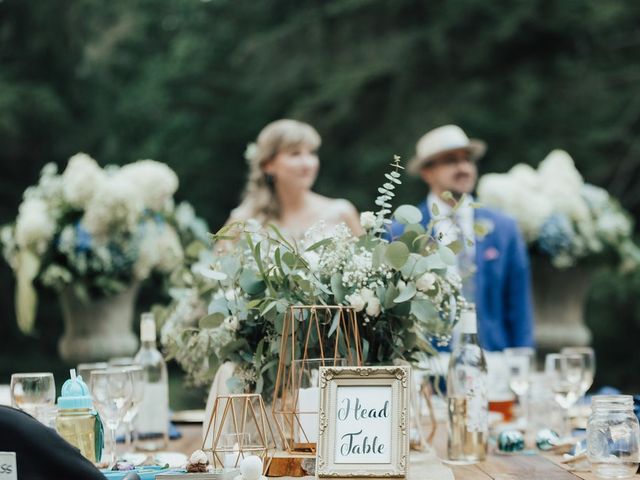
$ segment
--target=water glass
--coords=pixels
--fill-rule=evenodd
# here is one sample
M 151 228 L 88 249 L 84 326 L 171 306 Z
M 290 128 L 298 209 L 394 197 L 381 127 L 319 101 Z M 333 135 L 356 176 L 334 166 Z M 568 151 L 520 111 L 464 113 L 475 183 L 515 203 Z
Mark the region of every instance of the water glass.
M 507 364 L 509 380 L 509 386 L 514 393 L 518 396 L 518 401 L 526 424 L 528 421 L 528 395 L 531 383 L 531 377 L 535 370 L 535 349 L 528 347 L 519 347 L 515 348 L 508 348 L 504 350 L 506 364 Z
M 227 433 L 221 435 L 219 444 L 216 452 L 219 456 L 221 455 L 222 464 L 225 469 L 235 469 L 239 468 L 241 461 L 246 457 L 254 453 L 249 453 L 251 437 L 249 433 L 237 432 L 239 433 Z
M 583 356 L 585 367 L 583 379 L 581 386 L 581 397 L 585 395 L 593 383 L 595 375 L 596 365 L 595 353 L 592 347 L 566 347 L 561 350 L 561 354 L 577 354 Z
M 638 469 L 640 461 L 640 426 L 638 420 L 633 411 L 633 398 L 629 395 L 597 395 L 592 398 L 592 412 L 587 424 L 587 454 L 594 473 L 601 478 L 625 478 L 632 477 Z
M 56 394 L 54 378 L 52 373 L 45 372 L 43 373 L 20 373 L 12 374 L 10 386 L 11 396 L 11 403 L 13 407 L 24 411 L 45 424 L 49 424 L 48 414 L 54 407 Z
M 548 354 L 545 359 L 545 373 L 554 396 L 554 399 L 564 411 L 564 436 L 570 436 L 571 431 L 568 412 L 571 406 L 579 399 L 583 382 L 584 371 L 585 371 L 584 359 L 582 355 L 566 354 Z
M 133 385 L 131 373 L 121 369 L 106 369 L 91 371 L 90 389 L 93 397 L 94 403 L 108 432 L 105 454 L 109 462 L 109 470 L 116 464 L 116 430 L 124 418 L 133 398 Z
M 131 376 L 133 392 L 130 407 L 128 408 L 124 417 L 123 422 L 126 428 L 125 435 L 125 444 L 127 452 L 131 451 L 132 446 L 134 442 L 134 423 L 139 411 L 139 408 L 143 400 L 145 391 L 145 387 L 147 379 L 147 374 L 144 368 L 139 365 L 132 365 L 123 367 L 124 371 L 128 372 Z

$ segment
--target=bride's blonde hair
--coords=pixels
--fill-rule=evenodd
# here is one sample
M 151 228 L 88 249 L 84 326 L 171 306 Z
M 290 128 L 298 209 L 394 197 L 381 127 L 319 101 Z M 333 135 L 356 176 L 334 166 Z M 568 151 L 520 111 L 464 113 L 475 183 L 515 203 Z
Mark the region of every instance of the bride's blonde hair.
M 263 223 L 276 219 L 280 216 L 280 205 L 273 186 L 274 179 L 267 176 L 263 167 L 281 151 L 306 146 L 315 151 L 321 144 L 321 139 L 319 134 L 311 125 L 291 119 L 280 119 L 265 126 L 258 136 L 256 142 L 248 145 L 245 155 L 249 165 L 249 173 L 247 183 L 244 190 L 242 202 L 238 208 L 238 215 L 247 218 L 253 218 Z

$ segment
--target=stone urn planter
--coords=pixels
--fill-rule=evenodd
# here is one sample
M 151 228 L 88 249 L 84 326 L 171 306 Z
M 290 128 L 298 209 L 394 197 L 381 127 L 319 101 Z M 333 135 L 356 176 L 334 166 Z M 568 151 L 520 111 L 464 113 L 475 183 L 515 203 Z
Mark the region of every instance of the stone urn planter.
M 549 262 L 543 259 L 532 259 L 532 282 L 535 322 L 535 334 L 537 347 L 542 352 L 557 351 L 565 346 L 582 346 L 589 345 L 591 340 L 591 333 L 584 323 L 584 308 L 591 281 L 591 270 L 579 266 L 563 269 L 554 268 Z
M 132 327 L 134 316 L 135 303 L 139 288 L 139 284 L 134 284 L 121 293 L 96 300 L 86 301 L 78 297 L 71 288 L 64 290 L 60 296 L 64 321 L 65 331 L 58 344 L 58 351 L 63 360 L 72 365 L 84 362 L 104 361 L 114 357 L 132 356 L 137 350 L 139 344 L 137 336 L 133 332 Z

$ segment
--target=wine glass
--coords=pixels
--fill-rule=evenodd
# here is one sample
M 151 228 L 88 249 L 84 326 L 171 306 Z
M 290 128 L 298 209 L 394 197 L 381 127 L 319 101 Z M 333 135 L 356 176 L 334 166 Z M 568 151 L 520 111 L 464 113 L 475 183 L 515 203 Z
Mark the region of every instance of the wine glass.
M 12 406 L 25 412 L 44 423 L 47 411 L 54 407 L 56 390 L 53 374 L 48 372 L 41 373 L 18 373 L 12 374 L 10 386 Z
M 130 407 L 128 408 L 123 420 L 126 427 L 125 441 L 126 451 L 130 451 L 134 441 L 134 429 L 133 425 L 138 413 L 140 405 L 144 397 L 147 374 L 144 368 L 140 365 L 131 365 L 122 368 L 124 371 L 128 372 L 131 376 L 133 392 Z
M 534 360 L 535 358 L 535 349 L 528 347 L 518 347 L 514 348 L 508 348 L 504 350 L 505 358 L 509 373 L 509 386 L 514 393 L 518 396 L 518 401 L 521 408 L 526 424 L 528 420 L 528 394 L 531 382 L 531 374 L 535 372 Z
M 105 362 L 96 362 L 94 363 L 82 363 L 78 364 L 76 369 L 78 376 L 81 376 L 84 382 L 88 384 L 90 379 L 90 375 L 93 370 L 100 370 L 108 368 L 109 364 Z
M 583 380 L 581 386 L 581 397 L 583 397 L 592 385 L 595 377 L 596 362 L 594 349 L 590 347 L 566 347 L 561 350 L 561 354 L 578 354 L 583 356 L 585 365 Z
M 556 353 L 552 354 L 548 354 L 545 359 L 545 373 L 548 379 L 555 400 L 563 410 L 564 415 L 563 436 L 570 436 L 571 432 L 569 421 L 569 409 L 577 401 L 580 396 L 585 368 L 584 359 L 582 355 L 576 354 L 565 354 Z
M 109 457 L 109 470 L 115 465 L 116 459 L 116 430 L 125 416 L 127 410 L 130 406 L 133 396 L 133 385 L 131 373 L 121 369 L 106 369 L 102 370 L 95 370 L 91 372 L 90 388 L 94 402 L 103 422 L 106 426 L 108 431 L 108 443 L 105 454 Z

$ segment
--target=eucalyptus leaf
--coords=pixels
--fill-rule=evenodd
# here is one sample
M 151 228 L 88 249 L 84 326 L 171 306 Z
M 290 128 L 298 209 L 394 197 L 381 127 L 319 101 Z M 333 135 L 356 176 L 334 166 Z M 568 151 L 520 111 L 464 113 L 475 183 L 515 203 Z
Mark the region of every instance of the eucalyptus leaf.
M 225 319 L 225 315 L 221 313 L 213 313 L 202 317 L 199 321 L 199 328 L 204 329 L 213 329 L 218 327 L 222 324 Z
M 405 286 L 405 287 L 401 289 L 399 295 L 392 301 L 395 303 L 402 303 L 407 301 L 414 297 L 416 293 L 416 288 L 414 284 L 410 283 Z
M 413 231 L 406 231 L 396 240 L 403 242 L 408 247 L 410 251 L 416 251 L 414 244 L 415 239 L 419 236 L 419 234 Z
M 410 205 L 401 205 L 394 212 L 393 216 L 399 223 L 406 224 L 413 224 L 420 223 L 422 219 L 422 214 L 418 208 L 414 206 Z
M 332 292 L 335 298 L 337 303 L 341 303 L 344 301 L 345 293 L 344 288 L 342 284 L 342 275 L 336 272 L 332 275 L 330 280 Z
M 221 259 L 220 263 L 221 265 L 221 269 L 227 276 L 232 278 L 236 276 L 241 267 L 239 259 L 235 257 L 231 256 L 226 256 Z
M 414 270 L 415 275 L 421 275 L 427 271 L 445 269 L 447 268 L 447 265 L 440 256 L 440 255 L 436 253 L 420 258 L 416 265 L 415 272 Z
M 403 242 L 395 241 L 386 246 L 384 258 L 386 263 L 390 266 L 397 270 L 402 269 L 408 258 L 410 253 L 409 248 Z
M 241 287 L 247 294 L 252 295 L 256 295 L 263 292 L 266 288 L 265 284 L 258 273 L 252 270 L 244 270 L 240 276 L 239 283 Z
M 229 312 L 227 301 L 224 297 L 219 297 L 212 300 L 209 304 L 207 310 L 209 314 L 220 313 L 226 316 Z
M 438 248 L 438 253 L 443 261 L 448 265 L 452 266 L 456 265 L 456 255 L 451 249 L 441 244 Z
M 437 311 L 434 306 L 432 302 L 426 299 L 422 299 L 418 300 L 413 300 L 411 303 L 411 314 L 415 316 L 418 320 L 422 322 L 426 322 L 432 319 L 437 315 Z
M 390 181 L 398 185 L 400 185 L 402 182 L 396 177 L 391 174 L 387 173 L 384 176 Z
M 414 223 L 412 224 L 406 225 L 404 232 L 415 232 L 419 235 L 421 235 L 425 234 L 425 228 L 419 223 Z
M 329 244 L 333 241 L 333 238 L 329 237 L 330 238 L 325 238 L 313 244 L 307 248 L 306 247 L 306 251 L 313 251 L 318 249 Z
M 406 278 L 410 277 L 415 271 L 415 269 L 418 263 L 423 257 L 416 253 L 411 253 L 407 261 L 401 270 L 402 276 Z
M 330 329 L 328 333 L 328 338 L 330 338 L 337 329 L 339 325 L 341 316 L 340 314 L 340 310 L 337 310 L 334 315 Z
M 439 216 L 440 214 L 440 210 L 437 204 L 437 203 L 434 202 L 431 207 L 431 212 L 433 216 Z
M 386 309 L 392 308 L 395 304 L 394 301 L 400 292 L 398 288 L 394 284 L 390 284 L 385 293 L 383 301 L 383 307 Z
M 287 265 L 289 268 L 294 269 L 298 263 L 298 259 L 292 252 L 288 251 L 287 251 L 283 253 L 281 258 L 283 263 Z
M 375 270 L 380 267 L 384 261 L 384 257 L 386 249 L 387 249 L 387 245 L 383 243 L 379 243 L 373 250 L 372 255 L 372 266 Z
M 462 250 L 463 246 L 462 242 L 459 240 L 455 240 L 450 243 L 447 246 L 453 253 L 457 255 Z

